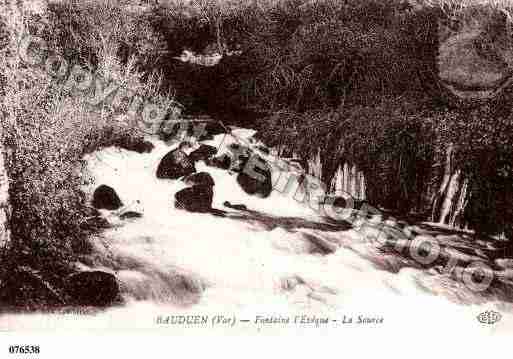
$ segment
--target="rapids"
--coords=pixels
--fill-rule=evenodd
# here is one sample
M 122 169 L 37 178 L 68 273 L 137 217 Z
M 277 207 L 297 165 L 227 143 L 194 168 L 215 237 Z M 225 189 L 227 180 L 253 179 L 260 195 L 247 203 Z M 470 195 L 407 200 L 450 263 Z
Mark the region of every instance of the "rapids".
M 95 254 L 77 265 L 85 269 L 98 269 L 113 272 L 121 283 L 124 304 L 91 314 L 57 313 L 15 314 L 5 316 L 0 323 L 0 329 L 155 329 L 171 332 L 219 331 L 229 333 L 299 331 L 309 330 L 338 331 L 352 329 L 369 331 L 379 335 L 375 330 L 380 328 L 398 332 L 411 329 L 419 334 L 467 332 L 484 333 L 513 331 L 513 321 L 508 304 L 495 300 L 479 300 L 466 304 L 456 303 L 447 293 L 478 297 L 450 278 L 426 269 L 400 266 L 394 271 L 379 265 L 382 258 L 379 250 L 363 240 L 361 234 L 345 225 L 328 222 L 312 209 L 293 198 L 293 194 L 274 191 L 269 198 L 264 199 L 247 195 L 238 186 L 234 174 L 197 163 L 197 170 L 210 172 L 215 181 L 213 208 L 227 212 L 223 215 L 192 213 L 174 208 L 174 193 L 185 186 L 181 181 L 156 179 L 155 172 L 159 161 L 172 148 L 157 139 L 150 139 L 156 148 L 150 153 L 141 154 L 116 148 L 108 148 L 87 156 L 84 189 L 90 196 L 97 185 L 106 184 L 115 189 L 126 206 L 118 212 L 101 212 L 113 226 L 94 239 Z M 165 325 L 156 323 L 157 318 L 175 315 L 220 315 L 250 320 L 234 325 Z M 486 309 L 502 312 L 502 321 L 492 326 L 479 323 L 476 317 Z M 143 218 L 120 220 L 119 213 L 128 210 L 142 212 Z M 221 148 L 236 137 L 216 136 L 215 140 L 206 141 Z M 223 206 L 224 201 L 246 205 L 249 211 L 232 210 Z M 313 320 L 297 324 L 284 324 L 284 318 L 289 317 L 291 321 L 302 315 Z M 232 133 L 247 140 L 253 132 L 239 129 Z M 326 325 L 314 318 L 330 318 Z M 359 316 L 365 318 L 366 324 L 358 324 Z

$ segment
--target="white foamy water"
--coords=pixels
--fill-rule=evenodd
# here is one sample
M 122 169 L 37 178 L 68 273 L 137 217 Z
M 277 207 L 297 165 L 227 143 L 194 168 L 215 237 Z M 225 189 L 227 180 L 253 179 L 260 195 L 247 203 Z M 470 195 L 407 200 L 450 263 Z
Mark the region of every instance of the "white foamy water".
M 229 212 L 227 216 L 191 213 L 174 208 L 174 192 L 186 186 L 179 181 L 157 179 L 155 173 L 160 159 L 172 148 L 157 140 L 152 140 L 156 147 L 150 154 L 144 154 L 109 148 L 88 156 L 88 177 L 93 181 L 84 188 L 90 194 L 100 183 L 114 187 L 125 205 L 124 210 L 135 210 L 143 213 L 143 218 L 121 221 L 116 213 L 102 212 L 114 226 L 95 239 L 96 255 L 89 265 L 81 264 L 85 269 L 99 269 L 115 273 L 121 284 L 126 304 L 91 315 L 47 314 L 6 315 L 0 321 L 2 329 L 155 329 L 176 332 L 218 331 L 232 333 L 263 331 L 267 332 L 315 330 L 330 331 L 361 330 L 380 335 L 379 328 L 398 333 L 410 328 L 420 335 L 436 332 L 440 334 L 510 332 L 513 328 L 513 320 L 500 303 L 491 302 L 478 305 L 455 304 L 437 293 L 442 292 L 429 272 L 404 267 L 397 274 L 381 270 L 368 258 L 377 256 L 376 249 L 365 243 L 357 232 L 328 227 L 317 213 L 293 199 L 293 194 L 274 193 L 267 199 L 249 196 L 241 190 L 233 174 L 197 162 L 197 170 L 210 172 L 215 181 L 213 208 Z M 156 325 L 156 317 L 180 314 L 221 315 L 251 320 L 234 326 L 206 326 Z M 301 315 L 329 317 L 329 325 L 283 325 L 253 324 L 257 315 L 294 318 Z M 309 236 L 315 236 L 341 246 L 332 254 L 317 254 Z M 475 317 L 484 310 L 499 310 L 503 315 L 502 320 L 493 326 L 480 324 Z M 383 324 L 356 324 L 358 316 L 383 318 Z M 250 212 L 239 212 L 222 206 L 224 201 L 246 205 Z M 353 320 L 351 324 L 341 324 L 344 316 Z M 238 135 L 251 135 L 249 131 L 238 131 Z

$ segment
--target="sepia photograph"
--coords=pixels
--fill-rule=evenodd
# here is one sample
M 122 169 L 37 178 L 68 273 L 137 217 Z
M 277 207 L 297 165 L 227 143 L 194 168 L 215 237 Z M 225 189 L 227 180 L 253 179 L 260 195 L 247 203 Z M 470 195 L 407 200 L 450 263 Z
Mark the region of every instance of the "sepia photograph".
M 195 337 L 213 334 L 223 337 L 291 335 L 297 341 L 323 334 L 337 339 L 415 336 L 496 338 L 513 336 L 513 0 L 0 0 L 0 335 L 32 333 L 126 333 Z M 45 352 L 45 341 L 4 339 L 0 346 L 0 358 L 37 357 Z

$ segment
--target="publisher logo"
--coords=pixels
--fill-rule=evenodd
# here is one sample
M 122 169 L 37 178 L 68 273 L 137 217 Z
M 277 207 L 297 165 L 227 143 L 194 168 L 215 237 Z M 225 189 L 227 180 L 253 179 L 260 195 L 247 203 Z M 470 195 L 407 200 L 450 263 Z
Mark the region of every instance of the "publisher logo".
M 487 324 L 491 325 L 496 323 L 499 322 L 502 316 L 499 312 L 491 311 L 487 311 L 480 313 L 477 317 L 477 318 L 480 323 Z

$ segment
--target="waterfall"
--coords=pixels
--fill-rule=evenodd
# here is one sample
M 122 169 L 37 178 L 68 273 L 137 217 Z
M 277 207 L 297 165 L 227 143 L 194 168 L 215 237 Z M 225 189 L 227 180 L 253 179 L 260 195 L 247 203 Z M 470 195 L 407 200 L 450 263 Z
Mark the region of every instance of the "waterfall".
M 347 162 L 342 165 L 339 165 L 329 185 L 329 192 L 333 194 L 348 193 L 354 198 L 360 200 L 366 199 L 366 194 L 365 177 L 363 172 L 357 169 L 356 165 L 350 166 Z
M 8 181 L 7 172 L 5 166 L 5 156 L 7 155 L 5 149 L 1 140 L 0 141 L 0 249 L 5 248 L 9 242 L 9 237 L 10 237 L 8 225 L 9 211 L 8 185 Z
M 450 226 L 463 226 L 464 224 L 462 219 L 463 213 L 468 202 L 468 178 L 464 178 L 462 186 L 457 200 L 455 203 L 455 208 L 449 222 Z
M 458 170 L 453 173 L 448 184 L 447 188 L 441 209 L 439 219 L 439 223 L 444 224 L 449 222 L 448 217 L 449 219 L 454 209 L 454 203 L 456 200 L 456 196 L 459 191 L 460 185 L 460 180 L 461 172 L 462 171 Z
M 321 179 L 322 179 L 322 164 L 320 152 L 320 149 L 318 149 L 317 153 L 313 158 L 309 158 L 308 161 L 308 174 L 316 178 Z
M 466 206 L 468 202 L 469 191 L 468 190 L 468 179 L 464 177 L 460 169 L 458 169 L 454 163 L 454 145 L 449 145 L 445 153 L 444 170 L 443 175 L 439 189 L 433 196 L 431 208 L 432 213 L 431 220 L 440 224 L 447 224 L 453 226 L 463 226 L 462 217 Z

